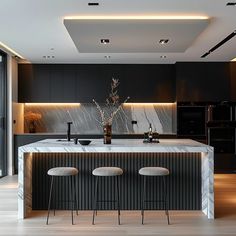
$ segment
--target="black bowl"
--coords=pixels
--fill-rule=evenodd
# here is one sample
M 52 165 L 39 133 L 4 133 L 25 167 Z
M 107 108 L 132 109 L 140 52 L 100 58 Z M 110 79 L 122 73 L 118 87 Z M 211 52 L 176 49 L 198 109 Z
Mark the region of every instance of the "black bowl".
M 91 140 L 78 140 L 78 142 L 82 145 L 89 145 L 91 142 Z

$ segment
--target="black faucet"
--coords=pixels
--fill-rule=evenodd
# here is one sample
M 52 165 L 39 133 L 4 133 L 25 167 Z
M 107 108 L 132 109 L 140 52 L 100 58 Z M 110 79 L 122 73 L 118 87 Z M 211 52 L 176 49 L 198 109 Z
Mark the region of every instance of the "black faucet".
M 74 124 L 71 122 L 67 122 L 67 127 L 68 125 L 67 130 L 67 141 L 70 141 L 71 137 L 71 124 Z

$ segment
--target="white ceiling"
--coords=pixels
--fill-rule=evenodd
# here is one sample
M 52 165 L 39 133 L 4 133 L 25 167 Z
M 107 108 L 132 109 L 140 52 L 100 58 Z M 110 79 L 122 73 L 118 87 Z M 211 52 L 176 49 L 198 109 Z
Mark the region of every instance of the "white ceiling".
M 202 55 L 236 29 L 236 7 L 226 7 L 226 3 L 233 0 L 161 0 L 99 0 L 95 1 L 75 0 L 0 0 L 0 41 L 16 51 L 31 62 L 36 63 L 173 63 L 177 61 L 229 61 L 236 56 L 236 36 L 227 43 L 204 59 L 200 58 Z M 131 52 L 121 53 L 83 53 L 78 51 L 66 28 L 63 23 L 64 17 L 71 16 L 82 16 L 90 15 L 105 16 L 109 15 L 113 16 L 162 15 L 183 15 L 208 16 L 210 19 L 210 23 L 206 29 L 198 36 L 184 52 L 167 52 L 147 52 L 135 53 Z M 88 2 L 100 2 L 99 7 L 92 7 L 88 6 Z M 44 59 L 43 56 L 54 56 L 55 58 Z M 111 56 L 108 60 L 103 56 Z M 166 58 L 159 58 L 165 54 Z
M 208 19 L 188 20 L 162 20 L 158 19 L 154 20 L 153 19 L 149 20 L 113 20 L 69 19 L 65 19 L 64 23 L 71 37 L 80 53 L 107 53 L 108 55 L 111 53 L 168 53 L 185 52 L 187 48 L 189 48 L 197 36 L 205 29 L 208 24 Z M 166 44 L 160 44 L 159 41 L 163 39 L 167 39 L 170 41 Z M 108 39 L 109 43 L 105 44 L 101 44 L 101 39 Z

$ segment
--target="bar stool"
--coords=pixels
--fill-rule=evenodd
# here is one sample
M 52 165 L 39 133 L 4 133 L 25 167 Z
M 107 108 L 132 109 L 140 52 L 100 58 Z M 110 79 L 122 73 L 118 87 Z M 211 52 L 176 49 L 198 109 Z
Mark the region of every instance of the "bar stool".
M 148 202 L 162 202 L 164 203 L 165 213 L 167 217 L 168 226 L 170 224 L 168 208 L 167 203 L 167 193 L 166 182 L 165 178 L 169 175 L 169 170 L 165 168 L 161 167 L 144 167 L 139 170 L 139 174 L 143 176 L 144 176 L 143 183 L 143 187 L 142 206 L 141 212 L 142 218 L 142 224 L 144 224 L 144 216 L 145 202 L 147 202 L 145 199 L 146 189 L 146 177 L 162 177 L 162 182 L 164 190 L 164 199 L 163 199 L 156 201 L 153 200 Z
M 98 181 L 99 177 L 116 177 L 116 198 L 118 213 L 118 223 L 120 226 L 120 208 L 119 189 L 119 182 L 118 176 L 122 175 L 123 174 L 123 170 L 121 168 L 115 167 L 101 167 L 94 169 L 92 173 L 96 178 L 95 190 L 94 197 L 93 216 L 92 223 L 94 226 L 95 217 L 95 213 L 97 213 L 97 202 L 102 202 L 97 200 L 98 185 Z M 114 201 L 107 200 L 107 201 L 112 202 Z M 106 201 L 101 201 L 104 202 Z
M 49 198 L 48 207 L 48 211 L 46 224 L 48 225 L 50 211 L 51 205 L 51 200 L 53 187 L 54 177 L 70 177 L 70 197 L 71 209 L 72 225 L 74 224 L 73 217 L 73 211 L 74 207 L 73 206 L 76 201 L 76 212 L 78 216 L 78 206 L 77 195 L 75 189 L 75 176 L 78 174 L 79 170 L 73 167 L 55 167 L 57 168 L 52 168 L 48 170 L 47 174 L 50 176 L 51 176 L 51 181 Z M 55 207 L 54 209 L 54 216 L 55 214 Z

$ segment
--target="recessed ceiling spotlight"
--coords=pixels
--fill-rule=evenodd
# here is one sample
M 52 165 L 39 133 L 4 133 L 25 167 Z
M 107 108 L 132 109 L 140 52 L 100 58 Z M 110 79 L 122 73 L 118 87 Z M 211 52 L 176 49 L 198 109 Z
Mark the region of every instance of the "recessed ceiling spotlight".
M 54 55 L 50 56 L 51 55 L 43 55 L 45 56 L 41 56 L 45 59 L 54 59 L 56 57 Z
M 112 57 L 108 55 L 105 55 L 104 58 L 106 59 L 110 59 Z
M 164 55 L 161 55 L 160 58 L 162 59 L 164 59 L 168 56 Z
M 55 48 L 51 48 L 49 49 L 53 51 L 54 49 Z
M 228 6 L 236 6 L 236 2 L 229 2 L 225 5 Z
M 99 6 L 99 3 L 97 2 L 90 2 L 89 1 L 88 6 Z
M 110 40 L 108 39 L 101 39 L 101 43 L 104 44 L 109 44 L 110 42 Z
M 168 43 L 169 41 L 169 39 L 162 39 L 158 42 L 163 45 Z

